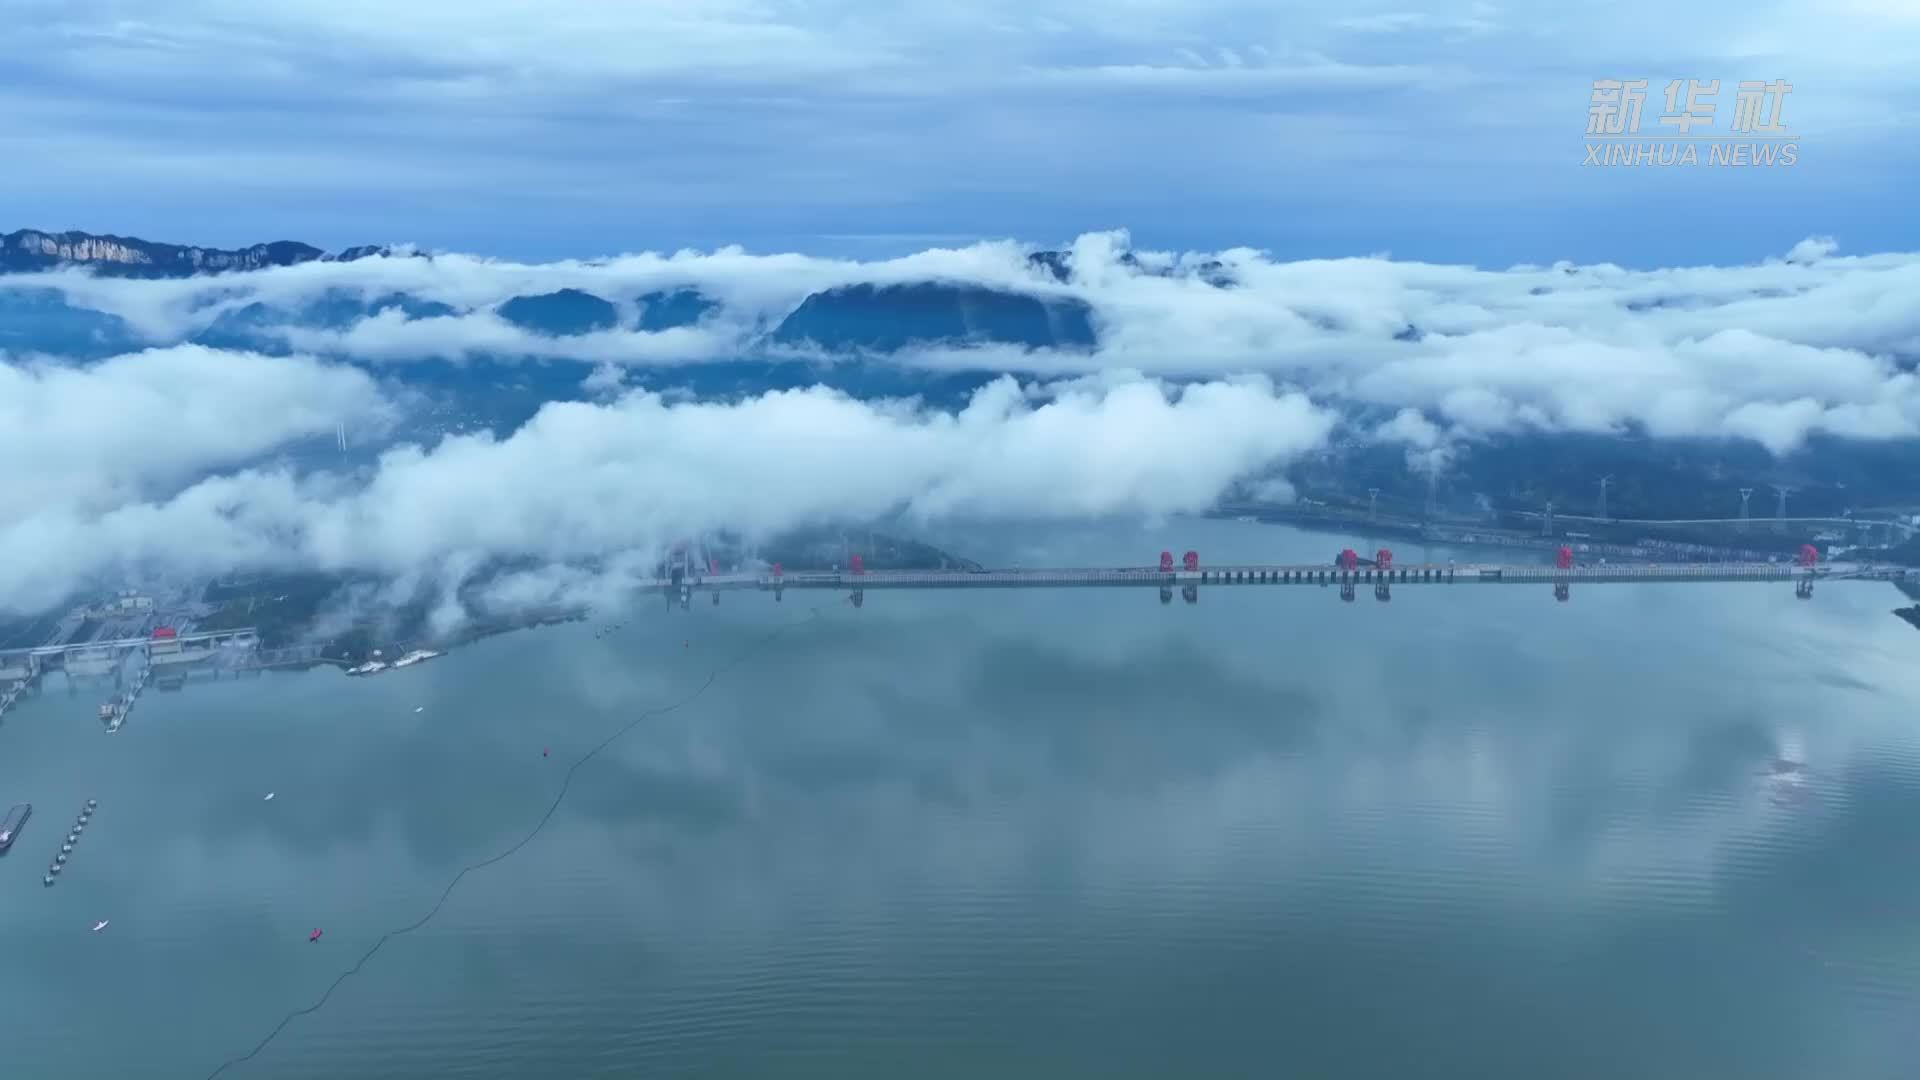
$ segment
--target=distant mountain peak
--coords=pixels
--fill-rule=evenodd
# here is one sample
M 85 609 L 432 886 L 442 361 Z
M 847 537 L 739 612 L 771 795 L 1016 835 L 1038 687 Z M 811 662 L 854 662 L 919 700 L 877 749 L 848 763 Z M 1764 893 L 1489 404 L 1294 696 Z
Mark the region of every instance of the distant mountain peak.
M 1038 250 L 1029 254 L 1026 260 L 1028 267 L 1060 283 L 1068 282 L 1073 278 L 1074 256 L 1070 250 Z M 1209 259 L 1187 268 L 1185 272 L 1215 287 L 1229 288 L 1237 284 L 1229 268 L 1219 260 Z M 1163 277 L 1180 276 L 1181 271 L 1175 268 L 1158 268 L 1149 266 L 1131 251 L 1120 253 L 1119 263 L 1134 272 Z
M 614 304 L 599 296 L 579 289 L 568 287 L 547 294 L 515 296 L 499 306 L 498 313 L 501 318 L 530 332 L 561 336 L 571 336 L 612 329 L 618 325 L 619 311 Z
M 390 247 L 370 245 L 352 247 L 331 255 L 311 245 L 294 241 L 273 241 L 234 250 L 154 242 L 132 237 L 76 231 L 51 231 L 24 229 L 0 235 L 0 272 L 26 272 L 78 265 L 112 276 L 171 278 L 299 264 L 314 261 L 346 261 L 396 254 Z
M 927 281 L 895 284 L 852 283 L 812 293 L 773 330 L 772 342 L 794 347 L 809 343 L 832 352 L 891 352 L 919 345 L 1013 344 L 1024 348 L 1092 349 L 1099 343 L 1091 306 L 1077 297 L 1048 297 L 972 284 Z

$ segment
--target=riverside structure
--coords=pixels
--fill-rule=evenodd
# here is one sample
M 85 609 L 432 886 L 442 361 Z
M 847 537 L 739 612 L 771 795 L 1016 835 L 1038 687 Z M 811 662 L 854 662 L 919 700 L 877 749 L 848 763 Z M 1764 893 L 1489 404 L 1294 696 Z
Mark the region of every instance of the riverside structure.
M 1906 568 L 1860 563 L 1821 564 L 1817 550 L 1808 545 L 1794 562 L 1610 563 L 1576 565 L 1572 548 L 1562 547 L 1553 565 L 1457 563 L 1395 564 L 1391 550 L 1382 548 L 1369 561 L 1349 547 L 1329 564 L 1235 564 L 1204 568 L 1196 551 L 1188 551 L 1177 565 L 1171 552 L 1162 552 L 1157 566 L 999 569 L 995 570 L 866 570 L 860 555 L 852 555 L 845 570 L 785 573 L 778 563 L 765 572 L 722 573 L 712 561 L 703 575 L 686 565 L 673 567 L 668 575 L 642 584 L 642 590 L 664 592 L 668 602 L 689 606 L 693 592 L 707 591 L 717 605 L 722 591 L 747 590 L 773 592 L 777 601 L 786 589 L 845 590 L 859 607 L 868 589 L 1029 588 L 1120 587 L 1157 588 L 1164 604 L 1177 588 L 1188 603 L 1196 602 L 1200 586 L 1255 586 L 1308 585 L 1338 588 L 1343 600 L 1354 600 L 1360 585 L 1372 585 L 1376 600 L 1390 600 L 1393 585 L 1551 584 L 1557 601 L 1568 601 L 1572 584 L 1750 582 L 1792 582 L 1799 597 L 1810 599 L 1816 580 L 1898 581 L 1920 576 Z

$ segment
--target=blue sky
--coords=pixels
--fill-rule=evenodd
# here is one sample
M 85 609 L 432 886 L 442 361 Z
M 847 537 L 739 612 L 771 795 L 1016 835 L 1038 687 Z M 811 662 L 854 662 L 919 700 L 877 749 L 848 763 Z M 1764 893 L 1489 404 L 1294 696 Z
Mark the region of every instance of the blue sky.
M 0 0 L 0 155 L 4 227 L 77 228 L 224 245 L 293 237 L 329 247 L 395 240 L 530 259 L 716 244 L 873 256 L 993 236 L 1053 242 L 1093 229 L 1128 228 L 1142 245 L 1191 250 L 1250 244 L 1286 257 L 1389 251 L 1398 257 L 1498 265 L 1563 258 L 1640 265 L 1755 260 L 1818 232 L 1857 252 L 1920 247 L 1920 216 L 1910 210 L 1920 8 L 1897 0 L 1778 3 L 1363 3 L 975 0 L 649 2 L 456 0 L 171 0 Z M 1609 76 L 1650 78 L 1649 128 L 1668 78 L 1721 78 L 1723 123 L 1736 80 L 1785 78 L 1795 85 L 1784 119 L 1804 140 L 1794 169 L 1632 171 L 1581 167 L 1591 80 Z

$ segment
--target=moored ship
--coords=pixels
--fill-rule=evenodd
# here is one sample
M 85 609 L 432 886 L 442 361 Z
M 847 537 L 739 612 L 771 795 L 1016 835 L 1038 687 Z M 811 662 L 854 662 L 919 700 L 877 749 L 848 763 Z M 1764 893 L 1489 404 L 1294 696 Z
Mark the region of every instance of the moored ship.
M 31 813 L 31 804 L 24 803 L 15 805 L 8 811 L 4 819 L 0 819 L 0 853 L 8 850 Z

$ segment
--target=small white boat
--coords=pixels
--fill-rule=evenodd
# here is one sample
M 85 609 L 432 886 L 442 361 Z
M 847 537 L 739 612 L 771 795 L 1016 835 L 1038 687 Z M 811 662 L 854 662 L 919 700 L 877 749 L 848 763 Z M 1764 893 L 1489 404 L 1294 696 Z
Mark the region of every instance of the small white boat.
M 264 796 L 263 801 L 272 801 L 275 797 L 275 792 L 269 792 Z
M 98 933 L 103 931 L 109 926 L 109 920 L 101 920 L 92 927 L 92 932 Z
M 424 706 L 419 706 L 413 711 L 417 714 L 424 711 Z

